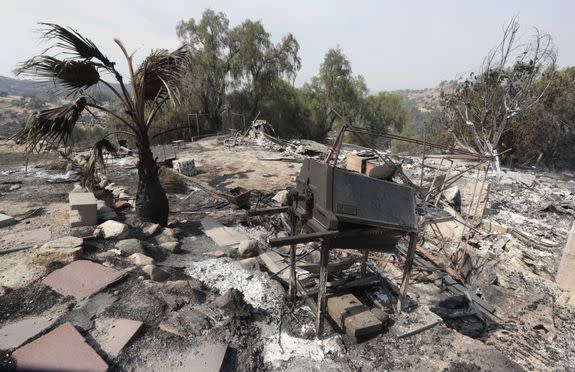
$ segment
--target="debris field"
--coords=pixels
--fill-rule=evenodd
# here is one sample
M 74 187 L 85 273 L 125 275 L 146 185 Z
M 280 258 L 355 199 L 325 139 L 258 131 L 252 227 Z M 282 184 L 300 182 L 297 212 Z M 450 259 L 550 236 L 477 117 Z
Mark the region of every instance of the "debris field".
M 464 154 L 404 156 L 338 143 L 333 148 L 311 141 L 287 141 L 273 136 L 264 121 L 255 121 L 246 133 L 214 136 L 195 141 L 155 146 L 152 152 L 162 165 L 160 177 L 170 202 L 169 224 L 165 227 L 140 220 L 134 212 L 137 186 L 136 156 L 129 150 L 118 156 L 108 155 L 92 189 L 80 187 L 86 153 L 71 153 L 65 160 L 55 150 L 26 158 L 23 148 L 9 140 L 0 144 L 0 369 L 248 371 L 495 370 L 575 370 L 575 337 L 575 177 L 570 173 L 553 174 L 528 169 L 493 172 L 487 159 Z

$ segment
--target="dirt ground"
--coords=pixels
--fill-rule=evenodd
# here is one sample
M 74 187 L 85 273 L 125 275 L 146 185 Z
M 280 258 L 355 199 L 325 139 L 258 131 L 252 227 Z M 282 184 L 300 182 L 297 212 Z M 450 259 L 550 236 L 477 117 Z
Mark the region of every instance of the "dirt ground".
M 256 219 L 249 224 L 236 222 L 243 212 L 212 191 L 241 186 L 253 190 L 252 204 L 270 205 L 274 192 L 292 185 L 300 163 L 257 159 L 278 157 L 278 152 L 256 145 L 227 146 L 221 138 L 211 138 L 182 146 L 177 152 L 178 158 L 194 158 L 200 174 L 188 179 L 188 190 L 181 194 L 169 194 L 170 206 L 169 226 L 182 244 L 181 252 L 174 254 L 154 248 L 157 237 L 143 237 L 136 214 L 129 210 L 120 213 L 118 220 L 129 224 L 131 234 L 145 245 L 145 251 L 170 277 L 163 282 L 151 281 L 143 271 L 112 251 L 117 242 L 105 240 L 84 240 L 84 258 L 126 272 L 128 277 L 84 303 L 62 296 L 40 282 L 48 274 L 64 265 L 57 262 L 44 266 L 33 263 L 34 248 L 0 255 L 0 327 L 25 316 L 51 314 L 55 323 L 41 334 L 70 320 L 113 370 L 182 370 L 189 366 L 201 346 L 222 343 L 229 347 L 224 363 L 226 370 L 251 371 L 283 371 L 294 370 L 325 371 L 442 370 L 447 371 L 572 370 L 575 365 L 575 311 L 559 299 L 564 293 L 552 280 L 561 255 L 560 250 L 541 260 L 545 265 L 525 264 L 524 247 L 506 235 L 488 235 L 476 244 L 478 253 L 493 250 L 500 239 L 508 239 L 496 262 L 489 262 L 473 290 L 495 306 L 502 322 L 497 325 L 492 324 L 475 337 L 466 336 L 459 325 L 445 321 L 427 331 L 398 340 L 389 330 L 394 320 L 393 314 L 382 334 L 359 343 L 340 331 L 330 322 L 323 338 L 316 340 L 313 333 L 314 316 L 302 300 L 293 305 L 285 300 L 285 290 L 271 277 L 263 265 L 251 270 L 241 267 L 236 249 L 224 248 L 225 258 L 214 258 L 204 254 L 223 249 L 204 233 L 201 221 L 207 214 L 260 242 L 260 249 L 266 250 L 265 238 L 273 234 L 275 227 Z M 25 217 L 30 210 L 42 209 L 14 225 L 0 229 L 1 236 L 48 227 L 52 239 L 67 235 L 88 236 L 93 229 L 70 229 L 68 222 L 68 195 L 75 183 L 61 181 L 75 172 L 52 153 L 31 158 L 28 174 L 23 172 L 25 157 L 13 147 L 0 146 L 0 213 Z M 496 193 L 489 201 L 486 216 L 493 220 L 510 222 L 509 213 L 521 214 L 525 218 L 556 227 L 544 229 L 535 222 L 520 221 L 525 228 L 561 244 L 573 218 L 537 211 L 527 205 L 527 199 L 555 193 L 573 186 L 573 182 L 539 177 L 539 187 L 522 188 L 521 183 L 495 187 Z M 143 321 L 144 327 L 118 357 L 107 356 L 93 336 L 93 325 L 105 317 L 117 317 Z M 428 277 L 417 269 L 408 295 L 422 305 L 431 307 L 448 296 Z M 110 182 L 123 186 L 130 195 L 136 195 L 137 174 L 130 157 L 109 162 L 106 173 Z M 216 300 L 230 288 L 238 289 L 244 297 L 239 305 L 249 308 L 219 308 Z M 186 336 L 179 336 L 161 329 L 159 324 L 183 315 Z M 0 368 L 12 368 L 11 350 L 3 350 Z M 184 292 L 174 291 L 170 283 L 183 280 L 190 284 Z M 392 279 L 401 280 L 392 264 L 383 271 Z M 97 312 L 91 302 L 106 301 Z M 0 242 L 0 250 L 13 247 Z M 21 187 L 9 191 L 14 183 Z
M 185 145 L 177 151 L 178 158 L 183 159 L 190 158 L 195 160 L 200 173 L 194 178 L 219 190 L 230 189 L 239 186 L 246 188 L 270 192 L 283 189 L 293 184 L 300 168 L 300 164 L 296 162 L 261 160 L 267 158 L 278 158 L 278 152 L 270 151 L 260 147 L 248 146 L 239 146 L 229 147 L 224 144 L 222 139 L 214 137 Z

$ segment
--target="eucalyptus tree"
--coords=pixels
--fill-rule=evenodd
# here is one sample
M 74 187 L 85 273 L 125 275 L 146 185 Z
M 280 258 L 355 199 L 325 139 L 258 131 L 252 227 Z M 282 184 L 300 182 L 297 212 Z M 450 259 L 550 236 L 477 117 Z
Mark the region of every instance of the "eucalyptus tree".
M 136 204 L 136 211 L 141 219 L 166 225 L 169 211 L 169 205 L 167 197 L 159 179 L 158 170 L 150 145 L 149 130 L 159 109 L 168 101 L 177 104 L 179 94 L 178 85 L 181 76 L 182 66 L 187 53 L 183 47 L 171 52 L 164 50 L 155 50 L 136 68 L 133 62 L 133 54 L 128 53 L 121 40 L 113 39 L 125 57 L 129 74 L 128 85 L 116 67 L 116 63 L 108 59 L 93 42 L 72 29 L 49 23 L 41 23 L 45 29 L 41 38 L 53 44 L 40 54 L 22 63 L 15 71 L 17 75 L 21 74 L 35 77 L 54 85 L 55 89 L 67 93 L 72 102 L 61 107 L 47 109 L 32 113 L 25 128 L 15 136 L 18 140 L 26 143 L 28 153 L 37 150 L 45 143 L 68 144 L 75 126 L 83 112 L 102 111 L 116 119 L 123 128 L 122 133 L 135 137 L 139 159 L 138 166 L 138 186 Z M 88 88 L 102 84 L 111 90 L 120 104 L 121 110 L 116 112 L 103 106 L 90 95 Z M 104 138 L 95 142 L 90 163 L 91 172 L 95 169 L 94 165 L 98 159 L 102 160 L 101 152 L 104 148 L 112 149 L 110 142 Z M 111 76 L 117 84 L 116 86 L 105 80 L 103 76 Z
M 233 62 L 231 71 L 236 88 L 240 89 L 246 97 L 248 103 L 249 117 L 254 118 L 259 110 L 259 106 L 263 98 L 272 94 L 277 81 L 283 77 L 292 82 L 301 67 L 301 61 L 298 55 L 300 45 L 291 33 L 285 35 L 279 43 L 274 44 L 271 39 L 271 35 L 265 29 L 261 21 L 253 21 L 248 19 L 232 30 L 232 38 L 239 44 L 239 53 Z
M 199 99 L 201 114 L 206 115 L 211 129 L 218 130 L 222 123 L 222 110 L 229 81 L 229 77 L 233 61 L 239 51 L 239 45 L 232 37 L 227 16 L 221 12 L 217 13 L 210 9 L 206 9 L 199 20 L 191 18 L 186 21 L 180 21 L 176 28 L 178 38 L 187 45 L 189 52 L 189 62 L 187 69 L 188 82 L 192 85 L 191 90 L 196 93 Z
M 331 110 L 335 110 L 348 119 L 354 121 L 361 112 L 363 103 L 368 91 L 364 78 L 360 75 L 354 77 L 350 62 L 346 57 L 340 47 L 327 51 L 317 76 L 312 77 L 311 82 L 304 86 L 308 99 L 312 106 L 314 115 L 314 137 L 322 141 L 333 128 L 339 117 Z

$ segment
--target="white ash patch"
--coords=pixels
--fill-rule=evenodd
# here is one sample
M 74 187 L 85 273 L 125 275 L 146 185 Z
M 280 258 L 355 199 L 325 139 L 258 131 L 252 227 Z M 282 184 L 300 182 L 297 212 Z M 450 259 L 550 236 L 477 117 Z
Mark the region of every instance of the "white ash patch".
M 208 287 L 217 289 L 222 294 L 233 287 L 243 293 L 245 301 L 257 309 L 269 310 L 275 312 L 279 311 L 281 304 L 280 296 L 276 291 L 275 287 L 270 283 L 270 279 L 267 273 L 250 271 L 243 268 L 238 262 L 221 259 L 211 259 L 192 263 L 187 267 L 187 273 L 191 276 L 201 281 Z
M 314 362 L 321 362 L 329 355 L 336 355 L 342 352 L 343 346 L 340 335 L 336 335 L 322 340 L 318 340 L 314 339 L 310 340 L 292 336 L 284 332 L 281 333 L 281 346 L 280 343 L 280 336 L 278 333 L 277 325 L 273 325 L 258 323 L 264 342 L 264 348 L 263 352 L 264 362 L 271 363 L 274 368 L 279 368 L 281 364 L 293 358 L 310 360 Z

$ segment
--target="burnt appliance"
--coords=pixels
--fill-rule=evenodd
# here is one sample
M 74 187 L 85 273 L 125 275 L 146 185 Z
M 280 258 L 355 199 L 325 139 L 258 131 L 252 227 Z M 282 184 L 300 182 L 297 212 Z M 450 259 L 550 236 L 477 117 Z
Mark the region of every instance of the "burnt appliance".
M 292 207 L 296 215 L 302 220 L 315 232 L 339 231 L 333 242 L 335 248 L 367 249 L 374 250 L 393 250 L 399 239 L 407 233 L 417 231 L 417 217 L 415 211 L 415 193 L 411 187 L 384 180 L 375 179 L 359 173 L 352 172 L 307 158 L 303 163 L 301 170 L 296 180 L 296 188 L 292 192 Z

